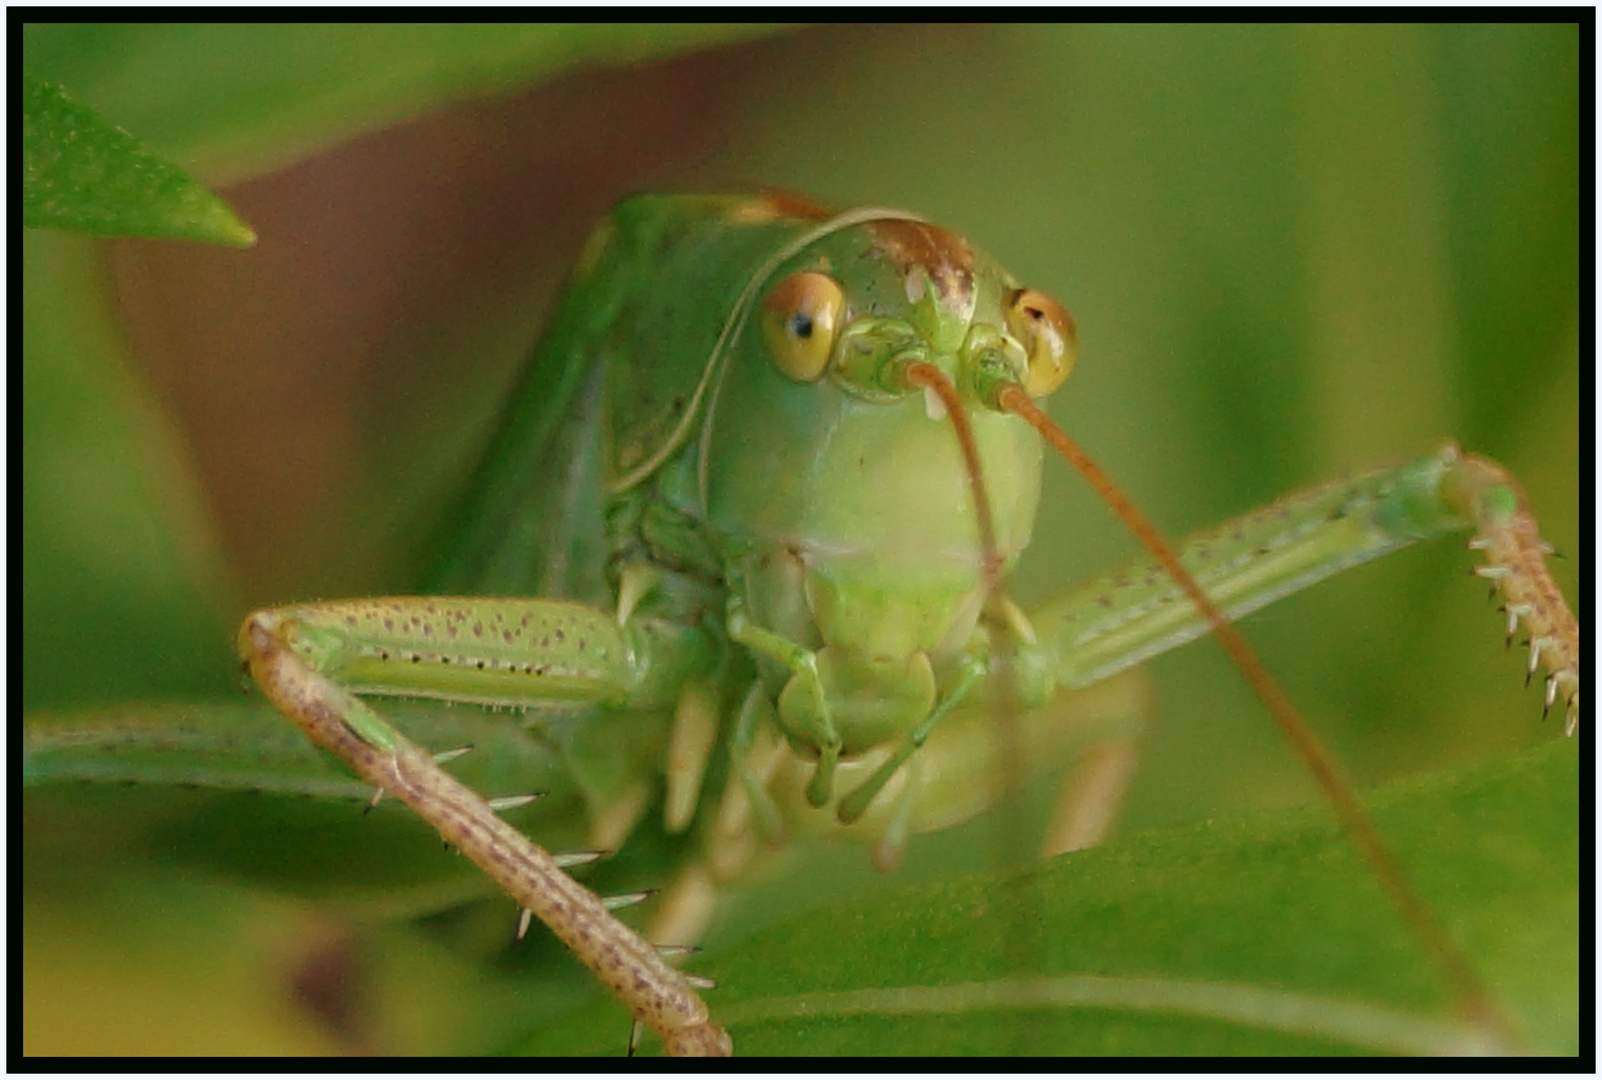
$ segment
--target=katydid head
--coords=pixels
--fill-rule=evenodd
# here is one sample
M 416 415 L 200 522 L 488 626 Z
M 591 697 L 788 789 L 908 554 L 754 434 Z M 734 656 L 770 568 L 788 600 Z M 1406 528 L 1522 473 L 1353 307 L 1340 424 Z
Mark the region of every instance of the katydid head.
M 854 221 L 799 248 L 752 295 L 752 329 L 731 341 L 706 416 L 702 443 L 703 497 L 708 519 L 724 538 L 730 581 L 755 622 L 806 655 L 773 672 L 780 726 L 796 753 L 820 762 L 807 795 L 815 805 L 830 800 L 834 762 L 912 738 L 951 692 L 950 663 L 971 645 L 986 597 L 1028 542 L 1039 494 L 1042 443 L 1027 424 L 995 407 L 993 386 L 1004 383 L 1041 397 L 1059 386 L 1072 366 L 1075 324 L 1055 301 L 1020 284 L 954 234 L 920 221 L 891 217 Z

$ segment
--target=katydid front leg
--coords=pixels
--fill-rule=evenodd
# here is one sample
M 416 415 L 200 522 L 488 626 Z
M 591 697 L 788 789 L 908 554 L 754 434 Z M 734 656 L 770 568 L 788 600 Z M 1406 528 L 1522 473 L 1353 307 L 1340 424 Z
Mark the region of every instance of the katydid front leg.
M 1566 735 L 1575 733 L 1580 705 L 1578 624 L 1544 563 L 1549 551 L 1514 479 L 1498 464 L 1448 447 L 1395 469 L 1377 471 L 1315 487 L 1188 540 L 1180 549 L 1181 561 L 1229 620 L 1236 619 L 1344 569 L 1426 539 L 1472 530 L 1469 545 L 1487 560 L 1475 573 L 1493 582 L 1503 595 L 1509 641 L 1521 623 L 1529 635 L 1529 674 L 1545 667 L 1545 707 L 1563 704 Z M 1042 605 L 1031 618 L 1061 687 L 1084 686 L 1210 631 L 1194 607 L 1152 559 L 1143 558 Z
M 354 692 L 430 697 L 512 706 L 561 701 L 623 701 L 649 704 L 705 659 L 706 643 L 694 631 L 652 633 L 648 627 L 621 626 L 610 616 L 579 605 L 550 601 L 471 598 L 420 598 L 346 602 L 261 611 L 249 616 L 240 632 L 239 647 L 252 675 L 267 697 L 317 745 L 339 757 L 362 778 L 405 802 L 562 940 L 628 1008 L 637 1022 L 659 1033 L 672 1056 L 724 1056 L 733 1045 L 684 976 L 667 965 L 654 947 L 610 914 L 600 899 L 564 873 L 560 861 L 498 817 L 489 802 L 456 780 L 355 696 Z

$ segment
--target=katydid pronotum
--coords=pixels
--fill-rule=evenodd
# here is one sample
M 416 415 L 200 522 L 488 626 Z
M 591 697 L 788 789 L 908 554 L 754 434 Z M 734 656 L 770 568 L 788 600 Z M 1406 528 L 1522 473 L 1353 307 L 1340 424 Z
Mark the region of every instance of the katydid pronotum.
M 1034 706 L 1208 631 L 1208 621 L 1163 571 L 1145 563 L 1071 591 L 1025 616 L 994 586 L 1029 538 L 1040 466 L 1039 438 L 1013 414 L 1060 382 L 1073 358 L 1073 323 L 1054 302 L 1019 285 L 962 241 L 907 214 L 867 209 L 830 217 L 797 200 L 772 197 L 636 199 L 620 207 L 588 247 L 570 297 L 481 477 L 463 540 L 432 583 L 436 597 L 308 605 L 251 615 L 240 644 L 258 684 L 300 727 L 376 786 L 402 797 L 568 942 L 674 1051 L 718 1051 L 728 1043 L 688 984 L 495 813 L 396 733 L 353 692 L 534 708 L 573 745 L 602 738 L 619 715 L 642 716 L 665 752 L 588 789 L 597 849 L 621 845 L 663 783 L 668 829 L 699 831 L 703 852 L 670 896 L 737 877 L 759 843 L 823 816 L 874 842 L 881 862 L 894 862 L 911 835 L 976 813 L 993 800 L 990 758 L 968 758 L 969 730 L 1006 698 Z M 1427 536 L 1471 527 L 1515 619 L 1530 629 L 1532 666 L 1547 669 L 1547 696 L 1574 726 L 1578 711 L 1577 628 L 1541 565 L 1541 545 L 1510 481 L 1494 466 L 1448 449 L 1407 466 L 1316 489 L 1186 544 L 1182 560 L 1229 619 L 1338 570 Z M 1096 795 L 1069 800 L 1056 848 L 1094 843 L 1115 797 L 1117 770 Z M 665 295 L 640 295 L 640 264 L 718 301 L 719 320 L 690 319 Z M 1052 731 L 1024 726 L 1022 758 L 1042 762 L 1063 756 Z M 976 468 L 965 468 L 952 422 L 970 413 Z M 681 903 L 676 934 L 693 937 L 697 904 Z M 962 401 L 941 400 L 942 375 Z

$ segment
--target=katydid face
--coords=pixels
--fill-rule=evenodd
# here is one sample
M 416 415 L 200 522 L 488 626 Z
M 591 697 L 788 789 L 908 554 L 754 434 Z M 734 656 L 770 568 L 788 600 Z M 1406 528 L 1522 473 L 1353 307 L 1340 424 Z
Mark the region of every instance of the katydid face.
M 1072 324 L 1055 304 L 1020 287 L 1002 268 L 948 231 L 917 221 L 887 219 L 859 223 L 811 243 L 775 273 L 743 335 L 732 347 L 709 406 L 704 440 L 707 518 L 724 539 L 733 581 L 743 582 L 754 619 L 794 642 L 817 649 L 823 682 L 847 755 L 902 735 L 927 716 L 939 692 L 933 670 L 945 656 L 967 644 L 983 601 L 980 534 L 973 490 L 950 419 L 933 392 L 899 384 L 906 364 L 922 360 L 940 369 L 958 389 L 971 420 L 991 503 L 998 554 L 1009 565 L 1028 542 L 1040 490 L 1041 444 L 1030 426 L 983 403 L 978 389 L 988 374 L 1021 381 L 1029 377 L 1032 356 L 1065 374 L 1072 350 Z M 798 679 L 780 698 L 780 720 L 798 750 L 806 751 L 820 705 Z

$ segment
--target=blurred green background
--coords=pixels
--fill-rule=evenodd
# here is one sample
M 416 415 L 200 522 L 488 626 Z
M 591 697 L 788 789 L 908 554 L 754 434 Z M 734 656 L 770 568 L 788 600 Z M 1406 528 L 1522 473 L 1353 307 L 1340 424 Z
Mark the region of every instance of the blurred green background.
M 239 698 L 232 632 L 252 605 L 408 589 L 436 531 L 441 502 L 465 473 L 590 224 L 628 191 L 784 186 L 832 203 L 907 206 L 964 233 L 1075 313 L 1082 361 L 1052 412 L 1174 537 L 1342 471 L 1413 456 L 1449 437 L 1507 464 L 1522 480 L 1578 598 L 1579 52 L 1577 27 L 848 27 L 780 33 L 698 27 L 167 27 L 27 26 L 23 61 L 219 190 L 262 238 L 254 251 L 30 233 L 24 245 L 24 696 L 29 710 Z M 456 990 L 460 961 L 425 936 L 398 929 L 356 945 L 336 914 L 127 853 L 142 817 L 110 832 L 76 789 L 28 798 L 25 1052 L 176 1053 L 461 1049 L 496 1044 L 507 1016 Z M 1540 707 L 1460 544 L 1409 551 L 1252 617 L 1247 634 L 1361 784 L 1504 755 L 1558 735 Z M 1122 828 L 1130 831 L 1314 799 L 1313 788 L 1216 648 L 1205 643 L 1149 665 L 1159 702 Z M 1134 553 L 1134 545 L 1062 468 L 1048 468 L 1046 510 L 1016 587 L 1025 602 Z M 338 1022 L 339 1009 L 282 993 L 310 958 L 410 985 L 382 1021 Z

